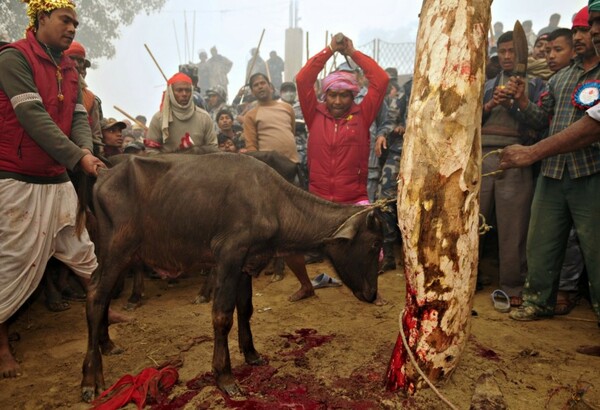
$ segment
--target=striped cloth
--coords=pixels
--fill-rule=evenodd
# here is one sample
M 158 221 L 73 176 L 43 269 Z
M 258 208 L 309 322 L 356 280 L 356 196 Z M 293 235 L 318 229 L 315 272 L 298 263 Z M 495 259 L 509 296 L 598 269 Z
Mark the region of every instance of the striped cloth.
M 573 65 L 560 71 L 551 78 L 548 83 L 548 93 L 541 98 L 541 107 L 531 102 L 523 112 L 528 124 L 537 129 L 543 129 L 548 123 L 549 118 L 552 117 L 548 135 L 551 136 L 561 131 L 585 115 L 585 110 L 581 110 L 575 107 L 571 101 L 572 94 L 578 85 L 587 81 L 600 80 L 600 64 L 587 71 L 583 67 L 581 59 L 577 57 Z M 543 176 L 561 180 L 566 169 L 570 178 L 578 178 L 595 174 L 600 172 L 600 146 L 597 142 L 593 144 L 571 153 L 557 155 L 543 160 L 541 172 Z
M 588 9 L 589 12 L 599 12 L 600 10 L 600 0 L 589 0 Z

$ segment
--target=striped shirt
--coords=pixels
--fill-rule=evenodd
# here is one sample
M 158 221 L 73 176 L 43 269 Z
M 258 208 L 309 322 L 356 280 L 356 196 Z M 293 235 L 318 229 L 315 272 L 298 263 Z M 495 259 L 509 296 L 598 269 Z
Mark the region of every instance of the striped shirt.
M 537 129 L 543 129 L 547 127 L 549 118 L 552 118 L 550 125 L 548 136 L 556 134 L 584 116 L 586 111 L 574 106 L 571 99 L 576 88 L 583 82 L 600 80 L 600 63 L 585 72 L 581 59 L 576 58 L 575 63 L 569 67 L 564 68 L 553 76 L 548 83 L 548 93 L 542 96 L 540 106 L 530 103 L 523 112 L 526 121 L 533 127 Z M 578 178 L 588 176 L 600 172 L 600 143 L 595 143 L 589 146 L 570 153 L 557 155 L 543 160 L 541 172 L 544 176 L 555 179 L 562 179 L 564 171 L 567 166 L 569 178 Z

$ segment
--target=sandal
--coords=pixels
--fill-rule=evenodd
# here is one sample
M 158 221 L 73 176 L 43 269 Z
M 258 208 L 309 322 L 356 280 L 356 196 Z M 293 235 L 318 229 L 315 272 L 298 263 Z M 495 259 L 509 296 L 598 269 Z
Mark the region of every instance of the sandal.
M 329 287 L 337 287 L 342 286 L 342 283 L 338 280 L 329 276 L 325 273 L 321 273 L 313 278 L 311 282 L 314 289 Z
M 554 308 L 554 314 L 557 315 L 566 315 L 570 313 L 576 305 L 576 301 L 569 299 L 560 299 L 562 300 L 557 300 L 557 302 Z
M 509 312 L 511 307 L 510 300 L 509 296 L 503 290 L 497 289 L 491 295 L 494 308 L 499 312 L 504 313 Z

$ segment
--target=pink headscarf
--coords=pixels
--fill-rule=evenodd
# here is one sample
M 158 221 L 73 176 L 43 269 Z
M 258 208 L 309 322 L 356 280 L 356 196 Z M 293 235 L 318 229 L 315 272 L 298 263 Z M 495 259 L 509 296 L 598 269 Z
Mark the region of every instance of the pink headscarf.
M 352 92 L 353 96 L 356 96 L 360 88 L 355 74 L 350 72 L 342 71 L 337 71 L 328 75 L 322 82 L 322 91 L 324 95 L 329 90 L 334 90 L 339 91 L 348 90 Z

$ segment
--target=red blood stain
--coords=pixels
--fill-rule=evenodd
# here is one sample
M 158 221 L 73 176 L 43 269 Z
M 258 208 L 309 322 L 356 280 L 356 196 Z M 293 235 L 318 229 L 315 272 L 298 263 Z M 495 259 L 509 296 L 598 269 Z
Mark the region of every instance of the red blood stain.
M 367 410 L 384 408 L 381 403 L 383 397 L 394 398 L 392 393 L 385 392 L 384 385 L 385 366 L 389 353 L 389 347 L 383 349 L 371 360 L 366 360 L 367 364 L 354 370 L 349 377 L 332 377 L 329 386 L 308 371 L 297 374 L 279 374 L 278 369 L 268 364 L 257 366 L 243 365 L 233 369 L 233 373 L 246 397 L 240 400 L 234 400 L 217 390 L 212 391 L 215 397 L 221 396 L 228 408 L 251 410 L 273 410 L 280 409 L 325 410 L 334 409 Z M 311 359 L 305 357 L 307 351 L 331 341 L 335 335 L 319 335 L 315 329 L 300 329 L 291 334 L 279 335 L 286 340 L 283 348 L 273 354 L 287 362 L 292 358 L 295 365 L 302 363 L 310 370 Z M 186 383 L 187 391 L 175 397 L 152 406 L 152 410 L 173 410 L 183 408 L 206 387 L 214 386 L 214 376 L 209 372 L 200 375 Z M 194 404 L 198 409 L 210 408 L 210 403 Z

